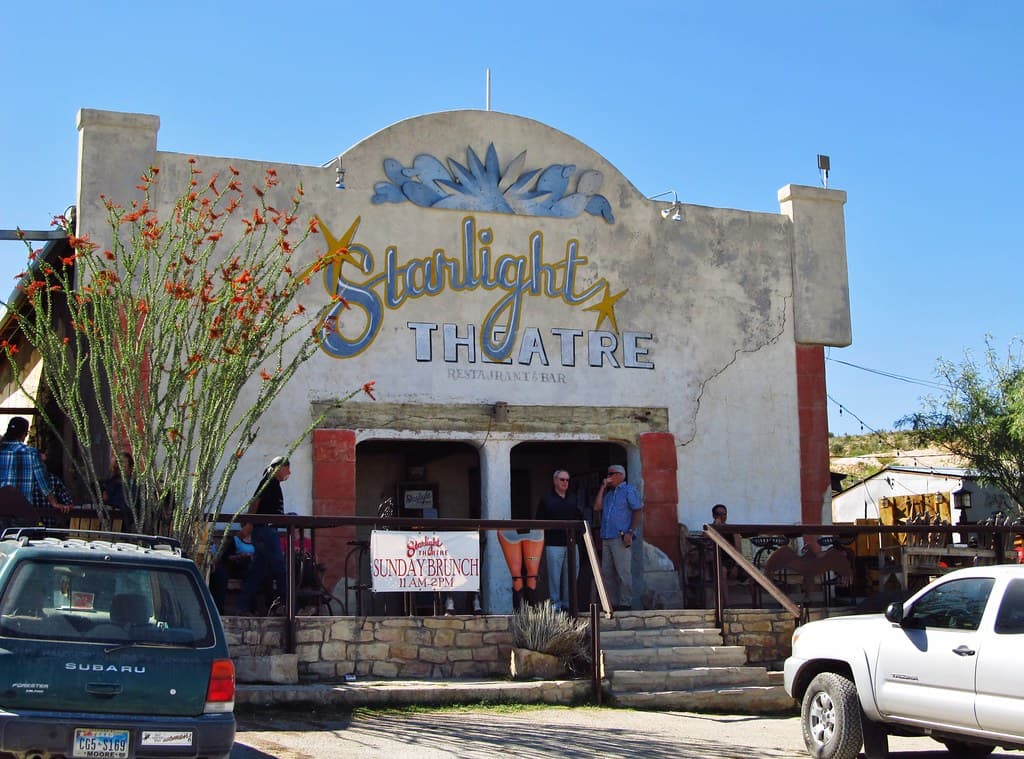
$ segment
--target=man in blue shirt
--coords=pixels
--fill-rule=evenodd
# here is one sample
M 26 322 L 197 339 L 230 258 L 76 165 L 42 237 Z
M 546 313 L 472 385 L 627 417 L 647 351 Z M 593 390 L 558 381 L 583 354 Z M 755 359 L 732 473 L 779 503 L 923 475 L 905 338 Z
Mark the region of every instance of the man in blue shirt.
M 608 467 L 607 475 L 596 495 L 593 508 L 602 515 L 600 535 L 602 539 L 601 575 L 612 606 L 618 610 L 630 610 L 633 604 L 632 569 L 632 545 L 638 534 L 642 520 L 642 502 L 637 489 L 625 481 L 625 468 L 614 463 Z

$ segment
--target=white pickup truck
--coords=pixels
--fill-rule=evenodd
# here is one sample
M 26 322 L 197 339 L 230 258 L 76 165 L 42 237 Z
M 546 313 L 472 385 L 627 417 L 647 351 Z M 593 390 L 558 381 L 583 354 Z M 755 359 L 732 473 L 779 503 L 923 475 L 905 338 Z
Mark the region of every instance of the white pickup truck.
M 854 759 L 863 745 L 868 759 L 888 756 L 888 735 L 925 735 L 944 744 L 952 757 L 987 757 L 997 746 L 1009 750 L 1024 750 L 1024 565 L 1000 565 L 959 569 L 940 577 L 902 603 L 892 603 L 884 614 L 839 617 L 817 621 L 798 627 L 793 634 L 792 653 L 784 664 L 785 690 L 800 703 L 803 738 L 811 756 L 821 759 Z

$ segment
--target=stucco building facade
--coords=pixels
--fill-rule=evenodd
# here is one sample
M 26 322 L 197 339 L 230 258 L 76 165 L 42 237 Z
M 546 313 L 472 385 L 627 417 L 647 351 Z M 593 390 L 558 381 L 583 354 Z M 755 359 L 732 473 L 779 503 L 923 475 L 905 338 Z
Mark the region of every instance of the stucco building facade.
M 316 410 L 372 379 L 379 399 L 357 397 L 331 412 L 292 455 L 292 477 L 285 486 L 289 510 L 302 514 L 374 515 L 379 501 L 408 489 L 428 489 L 440 517 L 528 518 L 557 467 L 573 474 L 572 490 L 588 500 L 609 463 L 622 463 L 645 498 L 644 540 L 677 560 L 679 522 L 699 527 L 716 501 L 729 504 L 731 522 L 819 522 L 831 516 L 823 348 L 851 342 L 842 191 L 786 184 L 778 193 L 778 214 L 649 201 L 606 158 L 567 134 L 527 118 L 487 111 L 454 111 L 411 118 L 383 129 L 341 153 L 339 165 L 313 166 L 197 155 L 206 176 L 232 167 L 251 182 L 273 167 L 282 204 L 302 184 L 302 214 L 319 218 L 324 239 L 348 239 L 348 256 L 329 278 L 314 278 L 301 298 L 308 307 L 329 309 L 318 354 L 305 364 L 266 416 L 260 437 L 237 475 L 230 501 L 244 505 L 268 460 L 305 429 Z M 169 205 L 192 156 L 158 149 L 158 117 L 85 110 L 80 112 L 78 230 L 101 244 L 109 232 L 101 196 L 128 202 L 145 167 L 159 166 Z M 483 594 L 488 611 L 511 608 L 509 578 L 496 540 L 483 541 Z M 317 538 L 332 581 L 341 576 L 351 532 L 339 531 Z M 334 294 L 344 297 L 351 308 L 329 307 Z

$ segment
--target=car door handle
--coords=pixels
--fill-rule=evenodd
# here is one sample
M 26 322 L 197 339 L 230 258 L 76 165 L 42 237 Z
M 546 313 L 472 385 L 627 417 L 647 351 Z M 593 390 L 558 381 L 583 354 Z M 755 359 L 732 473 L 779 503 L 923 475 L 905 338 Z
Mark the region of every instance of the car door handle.
M 88 683 L 85 690 L 91 695 L 108 698 L 120 694 L 122 690 L 122 685 L 114 683 Z
M 973 656 L 977 653 L 974 649 L 972 649 L 965 645 L 962 645 L 952 650 L 953 652 L 959 656 Z

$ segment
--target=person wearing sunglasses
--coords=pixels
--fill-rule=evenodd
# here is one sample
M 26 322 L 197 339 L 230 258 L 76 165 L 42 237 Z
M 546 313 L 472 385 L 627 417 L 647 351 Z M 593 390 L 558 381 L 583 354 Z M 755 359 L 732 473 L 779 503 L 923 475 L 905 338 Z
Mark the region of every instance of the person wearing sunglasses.
M 566 529 L 545 529 L 545 543 L 544 554 L 548 579 L 549 598 L 552 606 L 557 610 L 569 611 L 569 582 L 576 582 L 576 577 L 569 578 L 568 543 Z M 539 503 L 536 518 L 540 520 L 583 520 L 578 495 L 569 493 L 570 475 L 566 470 L 558 469 L 552 475 L 552 489 L 544 494 Z M 578 577 L 579 565 L 577 552 L 574 557 L 574 566 Z M 572 550 L 576 551 L 575 543 Z
M 607 474 L 596 495 L 593 508 L 602 515 L 600 533 L 602 540 L 601 575 L 611 604 L 617 610 L 623 611 L 633 609 L 632 554 L 631 547 L 640 530 L 643 506 L 638 490 L 626 481 L 624 467 L 615 463 L 608 467 Z

